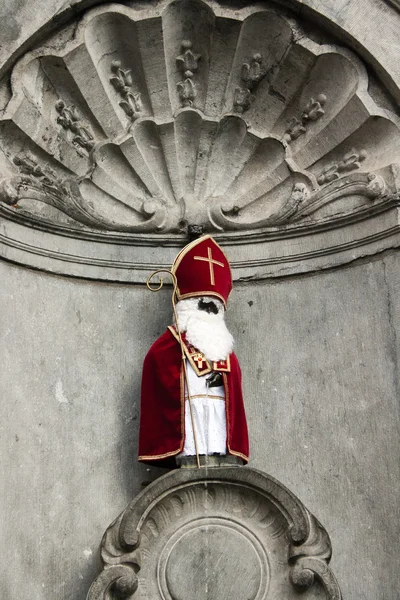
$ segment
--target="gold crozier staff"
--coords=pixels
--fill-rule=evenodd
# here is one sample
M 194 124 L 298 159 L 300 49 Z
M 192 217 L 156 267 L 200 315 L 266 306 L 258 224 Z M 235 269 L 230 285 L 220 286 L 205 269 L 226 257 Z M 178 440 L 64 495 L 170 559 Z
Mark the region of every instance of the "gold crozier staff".
M 147 280 L 146 284 L 149 290 L 153 292 L 158 292 L 163 286 L 164 280 L 160 276 L 159 285 L 156 287 L 151 287 L 151 279 L 156 275 L 160 273 L 166 273 L 172 277 L 174 287 L 172 298 L 172 302 L 173 310 L 179 342 L 181 350 L 181 357 L 184 371 L 184 375 L 186 387 L 190 410 L 190 414 L 193 432 L 195 451 L 196 451 L 197 467 L 200 468 L 200 460 L 197 441 L 194 418 L 191 395 L 190 394 L 186 362 L 185 346 L 182 338 L 179 324 L 176 311 L 176 301 L 177 279 L 174 273 L 166 269 L 161 269 L 152 273 Z

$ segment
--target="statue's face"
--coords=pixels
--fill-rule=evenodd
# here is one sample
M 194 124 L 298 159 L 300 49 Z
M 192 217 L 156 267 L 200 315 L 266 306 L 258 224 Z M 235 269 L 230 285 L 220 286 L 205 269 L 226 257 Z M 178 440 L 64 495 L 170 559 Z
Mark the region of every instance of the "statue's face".
M 198 310 L 204 311 L 208 313 L 218 314 L 220 309 L 220 306 L 218 306 L 216 301 L 213 299 L 209 297 L 203 297 L 198 300 Z
M 212 296 L 201 296 L 180 300 L 176 305 L 176 309 L 179 321 L 179 326 L 185 331 L 189 323 L 207 324 L 211 327 L 217 327 L 220 322 L 224 323 L 225 315 L 225 311 L 223 302 Z

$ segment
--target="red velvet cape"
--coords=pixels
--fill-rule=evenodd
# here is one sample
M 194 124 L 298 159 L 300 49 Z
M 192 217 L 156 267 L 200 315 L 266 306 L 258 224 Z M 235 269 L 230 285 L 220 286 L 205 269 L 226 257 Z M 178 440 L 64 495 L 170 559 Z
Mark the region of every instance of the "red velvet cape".
M 144 462 L 171 468 L 176 466 L 174 457 L 183 450 L 185 437 L 184 375 L 180 344 L 168 329 L 151 347 L 144 361 L 141 394 L 141 406 L 138 460 Z M 236 355 L 233 352 L 230 356 L 230 372 L 222 374 L 224 382 L 227 423 L 227 454 L 239 456 L 247 463 L 249 453 L 248 432 L 242 395 L 241 372 Z

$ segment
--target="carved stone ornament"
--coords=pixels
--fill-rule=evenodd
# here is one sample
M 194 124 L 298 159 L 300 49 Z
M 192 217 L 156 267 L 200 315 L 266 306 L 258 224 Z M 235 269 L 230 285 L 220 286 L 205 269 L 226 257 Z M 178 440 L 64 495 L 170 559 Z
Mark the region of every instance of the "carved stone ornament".
M 336 579 L 328 565 L 331 557 L 331 544 L 327 532 L 294 495 L 275 479 L 261 472 L 249 468 L 216 467 L 218 468 L 182 469 L 171 472 L 157 480 L 142 492 L 108 528 L 101 543 L 102 571 L 90 588 L 87 600 L 104 600 L 125 598 L 141 600 L 243 600 L 308 599 L 341 600 L 341 593 Z
M 397 214 L 399 177 L 400 119 L 390 110 L 391 98 L 382 86 L 371 98 L 366 68 L 353 53 L 330 42 L 315 43 L 289 13 L 265 3 L 249 3 L 241 8 L 206 0 L 164 0 L 129 6 L 110 4 L 95 8 L 53 34 L 17 61 L 0 91 L 7 101 L 0 113 L 0 256 L 37 267 L 78 276 L 143 282 L 147 271 L 171 263 L 178 249 L 184 244 L 188 226 L 201 226 L 227 248 L 233 264 L 234 278 L 256 278 L 332 265 L 327 256 L 336 255 L 336 264 L 398 242 L 399 224 Z

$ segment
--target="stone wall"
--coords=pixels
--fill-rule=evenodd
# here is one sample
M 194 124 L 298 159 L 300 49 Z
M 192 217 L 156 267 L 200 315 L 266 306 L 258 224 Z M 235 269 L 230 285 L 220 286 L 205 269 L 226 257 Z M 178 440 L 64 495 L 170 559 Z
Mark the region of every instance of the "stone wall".
M 5 333 L 1 353 L 1 429 L 3 533 L 3 559 L 2 594 L 12 600 L 18 600 L 29 582 L 30 594 L 38 600 L 84 600 L 88 587 L 100 568 L 97 550 L 103 531 L 145 484 L 159 475 L 156 469 L 137 464 L 138 401 L 142 360 L 151 343 L 169 322 L 169 293 L 152 294 L 139 286 L 103 284 L 52 276 L 1 262 L 1 331 Z M 228 315 L 244 375 L 244 389 L 251 439 L 251 466 L 272 474 L 294 491 L 327 528 L 333 542 L 333 568 L 347 599 L 395 600 L 397 594 L 399 447 L 398 378 L 398 344 L 395 332 L 399 317 L 399 255 L 395 253 L 346 268 L 278 282 L 235 286 Z

